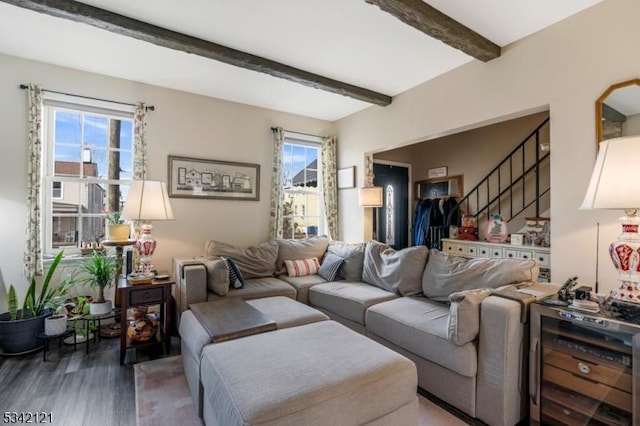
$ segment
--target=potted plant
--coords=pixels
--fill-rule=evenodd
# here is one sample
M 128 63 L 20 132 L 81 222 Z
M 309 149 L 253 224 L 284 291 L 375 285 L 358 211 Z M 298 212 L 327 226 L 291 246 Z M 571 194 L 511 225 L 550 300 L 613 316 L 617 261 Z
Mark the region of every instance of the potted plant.
M 61 296 L 52 298 L 52 304 L 53 314 L 45 318 L 44 331 L 47 336 L 54 336 L 59 335 L 67 331 L 67 316 L 68 312 L 65 306 L 65 298 Z
M 39 294 L 36 294 L 36 279 L 32 277 L 25 296 L 21 309 L 18 309 L 17 293 L 13 285 L 10 286 L 7 294 L 8 312 L 0 314 L 0 349 L 3 354 L 16 354 L 28 352 L 39 348 L 40 344 L 36 336 L 44 331 L 45 318 L 51 314 L 51 303 L 55 295 L 69 286 L 70 282 L 66 280 L 58 287 L 50 287 L 52 278 L 58 265 L 63 257 L 64 252 L 60 251 L 49 267 Z
M 121 217 L 121 212 L 112 212 L 105 215 L 106 229 L 107 239 L 111 241 L 125 241 L 129 239 L 130 233 L 130 226 L 124 223 L 124 221 Z
M 90 258 L 86 259 L 80 270 L 84 275 L 78 280 L 84 284 L 97 288 L 98 292 L 97 298 L 90 303 L 90 314 L 105 314 L 111 312 L 112 308 L 111 300 L 105 300 L 104 289 L 109 287 L 113 284 L 119 270 L 117 262 L 113 258 L 108 256 L 105 252 L 93 252 Z

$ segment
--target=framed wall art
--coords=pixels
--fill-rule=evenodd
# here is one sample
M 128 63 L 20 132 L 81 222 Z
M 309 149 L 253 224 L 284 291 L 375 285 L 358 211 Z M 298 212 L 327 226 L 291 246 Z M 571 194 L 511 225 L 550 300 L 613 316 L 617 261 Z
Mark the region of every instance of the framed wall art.
M 416 199 L 427 199 L 451 197 L 458 198 L 462 196 L 463 190 L 463 180 L 462 175 L 458 175 L 454 176 L 449 176 L 438 178 L 428 179 L 415 182 L 415 189 Z
M 168 156 L 168 178 L 169 196 L 175 198 L 193 198 L 252 201 L 259 201 L 260 165 L 255 164 L 174 156 Z
M 337 185 L 338 189 L 349 188 L 355 188 L 355 166 L 351 166 L 346 168 L 338 169 L 337 178 Z

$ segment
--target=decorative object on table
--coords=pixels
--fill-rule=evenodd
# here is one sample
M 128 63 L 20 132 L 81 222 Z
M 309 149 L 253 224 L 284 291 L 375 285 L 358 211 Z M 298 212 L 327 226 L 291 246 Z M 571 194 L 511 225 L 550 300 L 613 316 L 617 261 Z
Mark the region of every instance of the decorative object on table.
M 127 274 L 127 279 L 130 284 L 135 285 L 150 284 L 153 282 L 154 276 L 146 273 L 132 273 L 128 275 Z
M 516 233 L 512 233 L 510 237 L 510 243 L 513 245 L 522 246 L 524 243 L 524 235 L 522 234 Z
M 337 185 L 338 189 L 355 188 L 355 166 L 351 166 L 346 168 L 338 169 L 337 174 Z
M 44 332 L 45 318 L 51 314 L 51 308 L 54 297 L 65 292 L 72 283 L 65 278 L 56 288 L 51 285 L 52 278 L 64 254 L 61 250 L 53 260 L 42 283 L 40 293 L 36 295 L 36 280 L 33 276 L 26 290 L 25 297 L 21 309 L 18 309 L 17 293 L 13 285 L 10 285 L 7 295 L 8 312 L 0 314 L 0 353 L 5 354 L 16 354 L 29 352 L 41 347 L 41 343 L 36 336 Z
M 526 223 L 525 230 L 528 245 L 550 247 L 550 218 L 544 217 L 530 217 L 525 219 Z
M 487 241 L 497 243 L 502 243 L 506 241 L 508 234 L 508 228 L 507 223 L 502 220 L 500 214 L 495 213 L 491 220 L 487 221 L 485 226 L 485 230 L 484 235 Z
M 456 175 L 423 180 L 415 182 L 415 196 L 417 200 L 428 198 L 428 199 L 441 198 L 458 198 L 462 196 L 463 186 L 463 179 L 462 175 Z
M 194 198 L 236 200 L 259 201 L 260 189 L 260 165 L 256 164 L 192 158 L 173 156 L 168 156 L 169 195 L 173 198 Z
M 606 140 L 601 143 L 591 179 L 581 209 L 621 209 L 625 211 L 625 216 L 620 219 L 622 226 L 622 232 L 609 248 L 609 252 L 615 267 L 618 272 L 619 287 L 611 292 L 611 296 L 616 300 L 640 304 L 640 235 L 639 231 L 640 219 L 636 214 L 637 210 L 640 206 L 640 194 L 637 183 L 633 178 L 637 170 L 637 166 L 640 162 L 640 136 L 632 136 Z
M 128 316 L 129 324 L 127 331 L 127 337 L 131 340 L 137 342 L 146 342 L 153 338 L 157 338 L 157 333 L 159 332 L 159 328 L 155 313 L 149 312 L 143 307 L 137 307 L 129 310 Z
M 107 239 L 113 241 L 124 241 L 129 239 L 131 231 L 130 225 L 125 223 L 121 216 L 121 212 L 112 212 L 105 215 L 106 233 Z
M 112 300 L 105 300 L 104 290 L 112 285 L 119 272 L 119 267 L 118 263 L 104 252 L 93 252 L 91 257 L 85 260 L 80 268 L 81 276 L 78 280 L 81 284 L 88 285 L 97 289 L 98 293 L 97 298 L 89 304 L 89 312 L 93 315 L 102 315 L 111 312 L 112 308 Z
M 463 240 L 469 240 L 473 241 L 477 240 L 477 221 L 474 215 L 464 214 L 461 219 L 461 225 L 458 230 L 458 239 Z
M 139 272 L 152 276 L 155 272 L 155 268 L 151 262 L 151 258 L 155 250 L 157 243 L 151 233 L 153 226 L 145 221 L 158 220 L 172 220 L 174 218 L 165 183 L 161 181 L 144 180 L 132 181 L 122 212 L 123 217 L 132 220 L 146 222 L 141 226 L 142 234 L 135 243 L 135 248 L 139 252 L 141 265 Z
M 459 234 L 459 227 L 456 225 L 450 225 L 449 228 L 449 238 L 456 239 L 458 238 Z

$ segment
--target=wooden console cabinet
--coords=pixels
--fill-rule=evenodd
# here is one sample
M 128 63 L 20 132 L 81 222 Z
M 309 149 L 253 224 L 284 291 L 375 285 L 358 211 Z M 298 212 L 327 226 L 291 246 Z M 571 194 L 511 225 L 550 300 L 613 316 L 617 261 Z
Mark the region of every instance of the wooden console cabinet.
M 493 243 L 484 241 L 459 240 L 446 238 L 442 240 L 442 251 L 464 257 L 471 258 L 481 257 L 486 258 L 504 258 L 527 259 L 537 259 L 540 263 L 540 272 L 538 282 L 549 282 L 551 273 L 550 266 L 550 247 L 530 246 L 524 245 L 520 246 L 505 244 Z
M 533 304 L 531 310 L 530 376 L 530 403 L 532 424 L 561 425 L 640 425 L 640 397 L 637 393 L 640 385 L 640 325 L 616 320 L 597 314 L 579 312 L 571 309 Z

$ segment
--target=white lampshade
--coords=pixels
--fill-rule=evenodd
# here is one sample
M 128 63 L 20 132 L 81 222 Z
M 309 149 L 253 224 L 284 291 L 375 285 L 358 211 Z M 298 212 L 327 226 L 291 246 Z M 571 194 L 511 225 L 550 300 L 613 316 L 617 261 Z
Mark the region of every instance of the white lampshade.
M 122 212 L 122 217 L 126 219 L 135 220 L 172 220 L 174 218 L 165 182 L 148 180 L 132 181 Z
M 359 205 L 363 207 L 370 207 L 374 208 L 383 206 L 383 187 L 364 187 L 360 188 L 359 197 Z
M 640 188 L 636 179 L 636 173 L 640 163 L 640 135 L 611 139 L 601 142 L 594 170 L 583 202 L 580 209 L 640 209 Z

